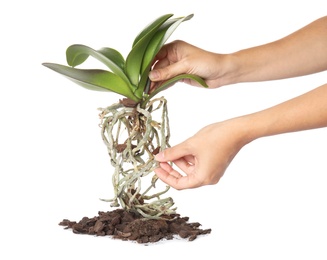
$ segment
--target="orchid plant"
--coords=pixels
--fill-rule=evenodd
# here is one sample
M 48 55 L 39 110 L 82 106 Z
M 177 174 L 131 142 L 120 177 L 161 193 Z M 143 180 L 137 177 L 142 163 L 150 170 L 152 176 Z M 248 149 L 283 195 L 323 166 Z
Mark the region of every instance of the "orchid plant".
M 164 190 L 150 194 L 150 190 L 155 189 L 158 178 L 150 174 L 157 165 L 153 155 L 169 146 L 170 135 L 167 104 L 165 97 L 154 97 L 160 92 L 182 79 L 188 79 L 196 81 L 204 87 L 207 87 L 205 81 L 196 75 L 182 74 L 163 82 L 154 90 L 150 92 L 150 81 L 148 75 L 152 67 L 156 55 L 176 28 L 183 22 L 191 19 L 193 14 L 173 19 L 173 14 L 166 14 L 159 17 L 147 25 L 135 38 L 130 51 L 125 60 L 121 53 L 112 48 L 106 47 L 96 50 L 84 45 L 76 44 L 69 46 L 66 51 L 66 59 L 69 66 L 53 63 L 43 63 L 43 65 L 56 72 L 63 75 L 77 84 L 88 89 L 98 91 L 114 92 L 124 97 L 124 99 L 105 108 L 100 108 L 100 117 L 101 135 L 107 149 L 114 172 L 112 176 L 112 183 L 114 191 L 114 198 L 102 200 L 111 202 L 111 206 L 119 207 L 136 212 L 147 218 L 160 218 L 175 213 L 176 208 L 172 208 L 174 202 L 171 197 L 161 198 L 169 189 L 168 185 Z M 84 63 L 90 56 L 103 63 L 109 69 L 80 69 L 76 67 Z M 144 190 L 141 184 L 146 176 L 151 176 L 151 180 Z

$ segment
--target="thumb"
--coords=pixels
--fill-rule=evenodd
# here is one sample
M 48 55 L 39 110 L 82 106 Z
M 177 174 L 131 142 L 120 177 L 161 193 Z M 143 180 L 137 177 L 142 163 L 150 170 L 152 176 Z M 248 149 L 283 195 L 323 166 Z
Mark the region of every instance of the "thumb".
M 151 81 L 160 81 L 167 80 L 176 76 L 180 74 L 184 73 L 184 71 L 181 67 L 179 63 L 176 63 L 160 68 L 155 68 L 149 72 L 149 77 Z
M 184 142 L 173 147 L 167 148 L 164 150 L 160 152 L 155 156 L 155 160 L 159 162 L 165 162 L 174 161 L 178 159 L 187 155 L 187 150 L 185 144 L 184 146 Z
M 153 70 L 149 72 L 149 76 L 150 80 L 154 82 L 156 81 L 160 81 L 161 79 L 160 71 L 157 69 L 155 70 Z

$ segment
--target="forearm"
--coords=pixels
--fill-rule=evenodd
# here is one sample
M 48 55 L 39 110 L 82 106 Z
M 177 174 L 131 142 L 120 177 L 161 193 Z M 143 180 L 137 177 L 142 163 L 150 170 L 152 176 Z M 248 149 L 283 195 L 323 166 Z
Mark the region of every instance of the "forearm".
M 240 118 L 245 122 L 245 138 L 248 142 L 262 137 L 286 133 L 312 129 L 319 128 L 327 126 L 327 84 L 326 84 L 307 93 L 270 108 Z
M 327 16 L 315 21 L 282 39 L 263 45 L 243 50 L 229 55 L 230 73 L 225 74 L 226 78 L 224 81 L 228 84 L 243 82 L 250 82 L 272 80 L 306 75 L 322 71 L 327 69 Z

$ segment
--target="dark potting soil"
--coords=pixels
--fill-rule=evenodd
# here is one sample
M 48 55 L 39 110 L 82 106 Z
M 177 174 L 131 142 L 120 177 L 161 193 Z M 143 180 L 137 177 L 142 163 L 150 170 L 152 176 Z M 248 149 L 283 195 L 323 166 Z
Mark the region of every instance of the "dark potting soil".
M 97 236 L 110 236 L 116 239 L 120 239 L 126 241 L 135 241 L 139 243 L 154 243 L 163 239 L 172 240 L 176 236 L 178 236 L 189 241 L 193 241 L 197 236 L 211 233 L 211 229 L 200 229 L 201 224 L 196 222 L 188 223 L 189 217 L 181 217 L 177 214 L 167 216 L 167 219 L 146 219 L 139 214 L 127 211 L 123 209 L 116 209 L 116 210 L 105 212 L 98 212 L 98 216 L 90 218 L 88 217 L 84 217 L 78 222 L 65 219 L 58 224 L 72 230 L 75 234 L 85 234 Z

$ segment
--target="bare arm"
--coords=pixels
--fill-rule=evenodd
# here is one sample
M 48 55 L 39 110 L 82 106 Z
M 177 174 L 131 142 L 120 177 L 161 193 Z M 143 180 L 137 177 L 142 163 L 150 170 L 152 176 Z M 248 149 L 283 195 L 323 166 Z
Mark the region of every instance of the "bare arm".
M 319 72 L 327 69 L 327 16 L 316 20 L 295 32 L 283 38 L 273 42 L 229 54 L 221 54 L 206 51 L 182 41 L 176 41 L 163 46 L 156 58 L 156 63 L 152 71 L 149 76 L 152 81 L 157 82 L 163 81 L 183 73 L 195 74 L 205 79 L 210 88 L 215 88 L 226 85 L 242 82 L 248 82 L 263 81 L 300 76 Z M 194 82 L 186 81 L 186 83 L 193 85 Z
M 238 82 L 260 81 L 287 78 L 305 75 L 323 71 L 327 69 L 327 16 L 319 19 L 311 23 L 286 37 L 276 41 L 263 45 L 239 51 L 231 55 L 232 63 L 234 67 L 230 75 Z
M 156 155 L 156 160 L 160 162 L 160 166 L 155 171 L 158 177 L 166 183 L 177 189 L 197 188 L 204 185 L 215 184 L 218 182 L 233 159 L 240 150 L 247 144 L 252 141 L 262 137 L 317 128 L 323 127 L 327 127 L 327 84 L 326 84 L 307 93 L 273 107 L 251 114 L 208 125 L 187 140 Z M 182 171 L 180 172 L 171 166 L 168 162 L 172 162 Z
M 249 139 L 256 139 L 260 137 L 305 130 L 319 128 L 327 126 L 327 83 L 307 93 L 270 108 L 247 116 L 253 126 L 252 133 Z

